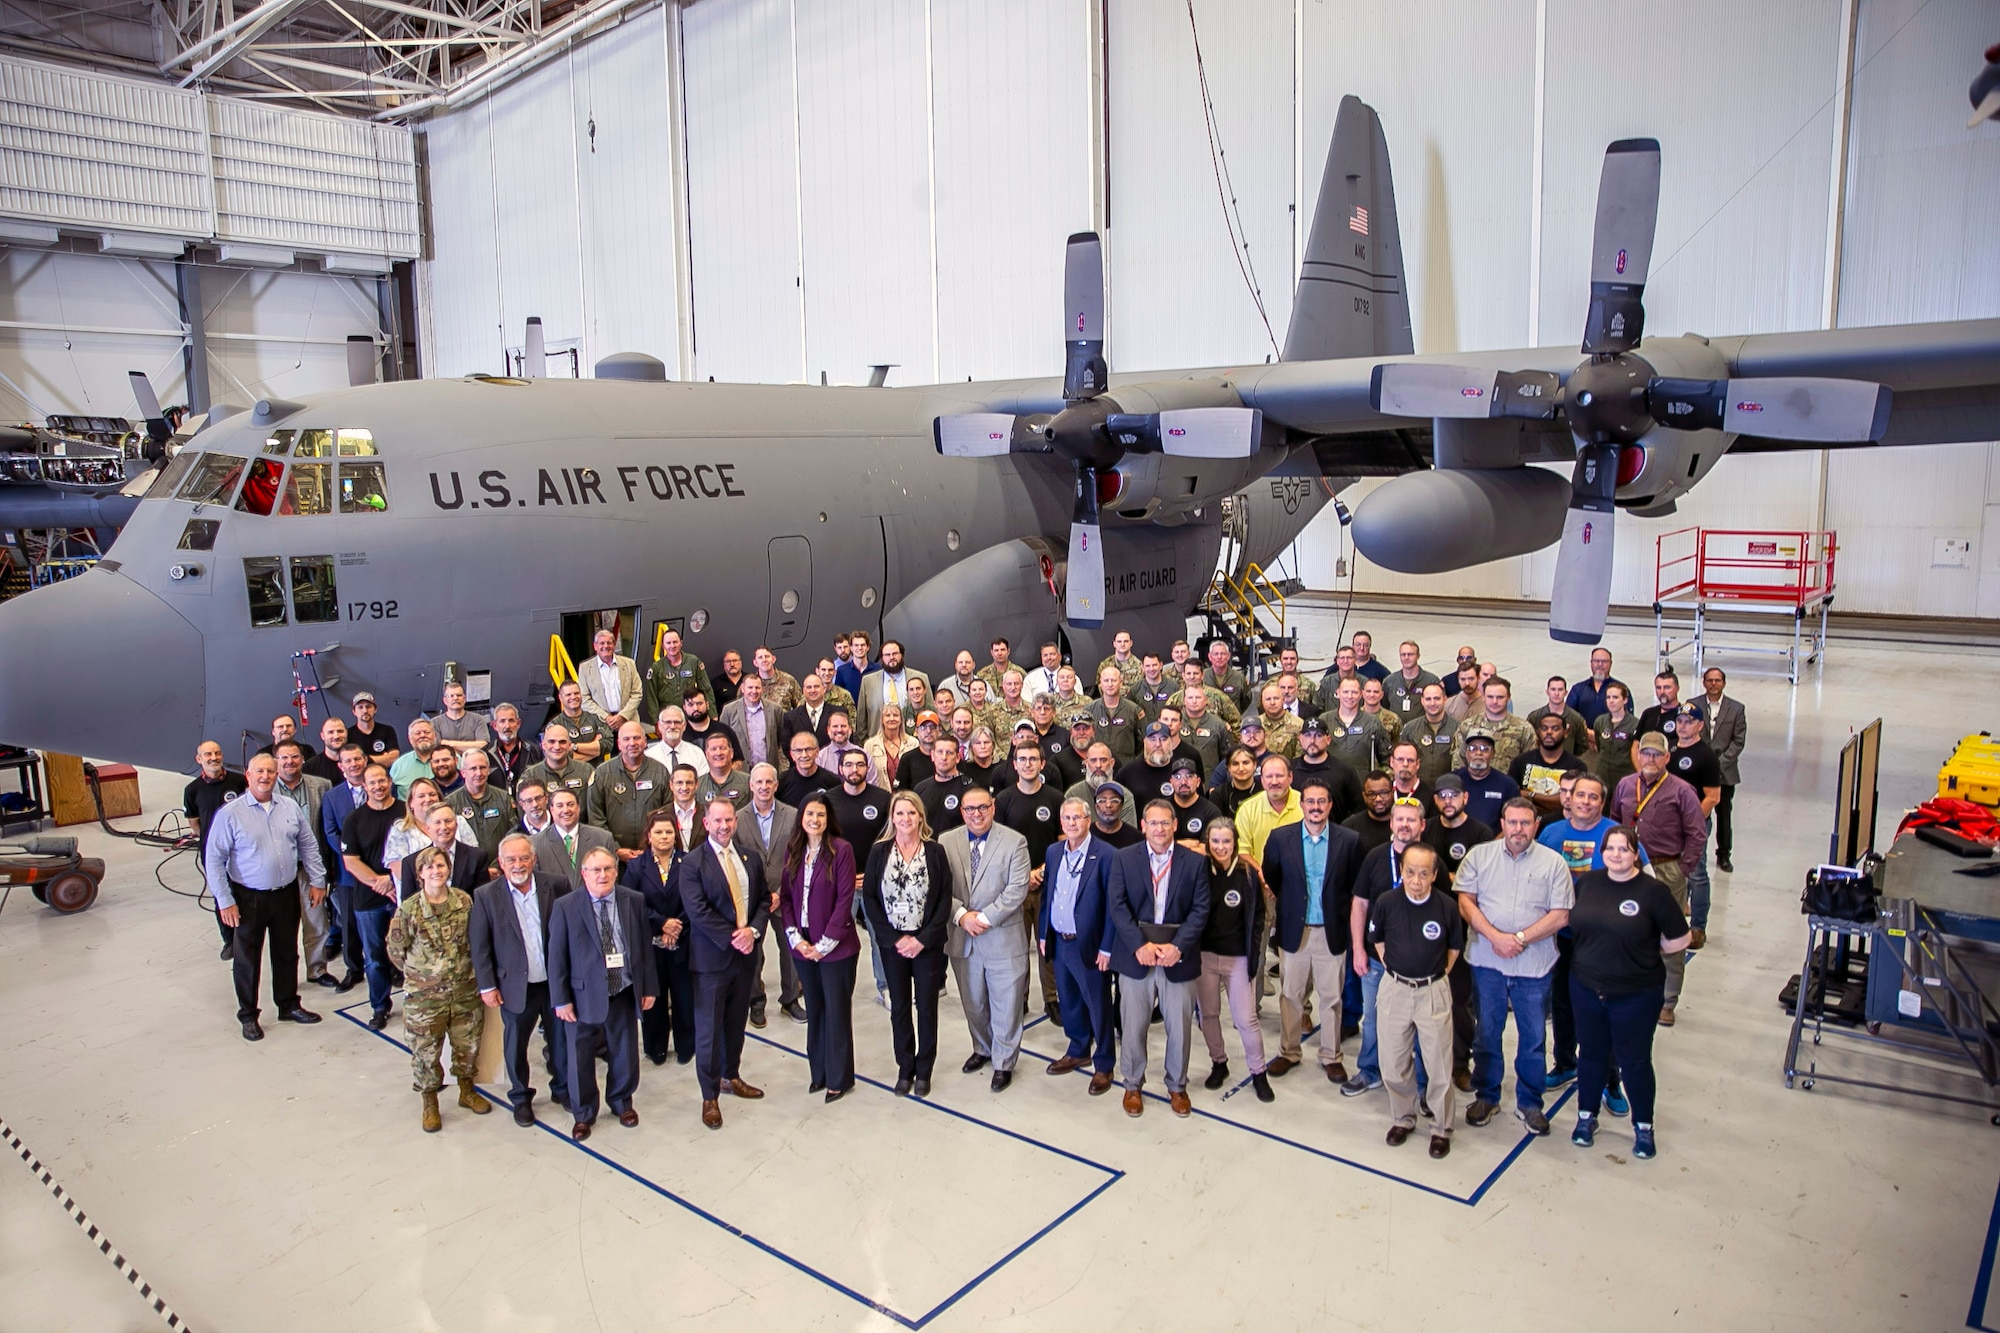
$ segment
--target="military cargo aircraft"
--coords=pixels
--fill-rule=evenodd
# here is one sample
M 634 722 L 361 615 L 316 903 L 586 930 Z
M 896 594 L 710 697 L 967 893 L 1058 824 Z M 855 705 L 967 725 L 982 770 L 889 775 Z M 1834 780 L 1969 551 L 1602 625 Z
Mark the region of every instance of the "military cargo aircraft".
M 1120 628 L 1147 645 L 1178 637 L 1217 565 L 1225 499 L 1265 557 L 1287 544 L 1333 492 L 1359 476 L 1391 476 L 1358 508 L 1353 539 L 1373 561 L 1407 571 L 1443 570 L 1561 543 L 1550 629 L 1558 639 L 1593 642 L 1604 628 L 1616 510 L 1665 513 L 1730 450 L 1983 440 L 2000 437 L 2000 320 L 1736 337 L 1643 338 L 1643 295 L 1658 200 L 1660 149 L 1651 139 L 1613 143 L 1604 160 L 1582 353 L 1556 348 L 1415 357 L 1386 142 L 1376 113 L 1350 96 L 1340 108 L 1281 358 L 1273 364 L 1162 373 L 1109 373 L 1104 355 L 1098 238 L 1070 238 L 1063 377 L 903 388 L 672 383 L 650 357 L 607 357 L 592 380 L 545 379 L 531 347 L 523 375 L 383 384 L 260 404 L 196 430 L 159 473 L 110 555 L 91 572 L 0 605 L 0 740 L 179 768 L 204 736 L 236 749 L 297 697 L 300 661 L 313 665 L 334 701 L 367 687 L 392 719 L 436 707 L 447 663 L 483 676 L 493 699 L 546 697 L 548 639 L 578 613 L 612 619 L 644 650 L 658 625 L 678 626 L 699 656 L 767 644 L 794 669 L 815 662 L 834 632 L 862 626 L 903 641 L 910 661 L 940 671 L 959 647 L 1067 635 L 1077 661 L 1096 662 Z M 1533 464 L 1575 462 L 1572 479 Z

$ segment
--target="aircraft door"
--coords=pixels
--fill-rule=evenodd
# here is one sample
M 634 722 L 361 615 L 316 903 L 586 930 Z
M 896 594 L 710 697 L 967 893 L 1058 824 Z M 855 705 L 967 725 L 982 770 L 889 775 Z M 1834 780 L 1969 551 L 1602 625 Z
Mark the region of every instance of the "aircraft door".
M 765 642 L 775 651 L 799 645 L 806 640 L 810 621 L 812 592 L 812 561 L 809 541 L 803 535 L 773 538 L 769 544 L 770 587 Z

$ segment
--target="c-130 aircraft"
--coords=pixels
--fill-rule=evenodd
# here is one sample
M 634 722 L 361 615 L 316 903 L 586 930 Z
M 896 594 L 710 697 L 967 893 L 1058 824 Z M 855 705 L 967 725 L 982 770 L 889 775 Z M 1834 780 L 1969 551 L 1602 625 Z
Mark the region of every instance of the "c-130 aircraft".
M 2000 320 L 1729 337 L 1643 338 L 1643 292 L 1658 207 L 1660 146 L 1649 139 L 1611 144 L 1600 183 L 1583 356 L 1561 348 L 1414 356 L 1387 146 L 1376 112 L 1349 96 L 1337 118 L 1284 349 L 1277 364 L 1111 376 L 1103 359 L 1101 255 L 1095 235 L 1072 236 L 1066 264 L 1065 376 L 893 389 L 668 382 L 650 357 L 609 357 L 588 381 L 497 376 L 365 385 L 192 424 L 106 559 L 89 573 L 0 604 L 0 740 L 161 767 L 184 768 L 199 739 L 259 734 L 294 698 L 294 653 L 338 642 L 320 661 L 335 699 L 368 688 L 390 718 L 435 706 L 447 661 L 491 670 L 492 698 L 535 699 L 547 640 L 567 612 L 636 607 L 640 624 L 676 623 L 699 656 L 764 643 L 797 666 L 838 630 L 865 626 L 901 641 L 911 662 L 940 668 L 960 646 L 1044 641 L 1061 625 L 1079 661 L 1097 661 L 1118 629 L 1149 645 L 1177 638 L 1218 563 L 1224 497 L 1253 505 L 1252 547 L 1275 555 L 1339 488 L 1362 476 L 1391 476 L 1354 515 L 1355 546 L 1378 564 L 1415 573 L 1449 569 L 1560 544 L 1550 632 L 1561 641 L 1596 642 L 1606 621 L 1615 512 L 1665 513 L 1728 451 L 2000 438 Z M 1571 481 L 1531 463 L 1576 461 Z

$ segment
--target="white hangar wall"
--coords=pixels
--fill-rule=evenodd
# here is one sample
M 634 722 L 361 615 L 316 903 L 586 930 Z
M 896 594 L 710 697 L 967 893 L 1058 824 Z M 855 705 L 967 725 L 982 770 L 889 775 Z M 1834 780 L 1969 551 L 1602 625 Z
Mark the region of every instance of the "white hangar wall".
M 614 350 L 648 351 L 680 378 L 860 382 L 874 362 L 895 362 L 892 383 L 1059 373 L 1062 238 L 1092 225 L 1107 236 L 1110 361 L 1121 370 L 1264 360 L 1283 338 L 1298 259 L 1339 97 L 1352 91 L 1378 107 L 1392 148 L 1417 349 L 1428 351 L 1570 343 L 1580 332 L 1597 168 L 1609 139 L 1651 134 L 1664 144 L 1663 200 L 1648 306 L 1651 331 L 1756 332 L 2000 315 L 2000 269 L 1988 234 L 2000 191 L 2000 129 L 1963 130 L 1963 94 L 1990 15 L 1977 0 L 1776 0 L 1763 5 L 1697 0 L 1665 10 L 1631 0 L 1195 0 L 1201 55 L 1232 206 L 1224 217 L 1185 7 L 1143 0 L 703 0 L 649 9 L 477 103 L 426 125 L 432 250 L 420 282 L 427 373 L 500 370 L 530 313 L 585 367 Z M 1656 537 L 1684 525 L 1838 529 L 1843 608 L 1961 616 L 2000 613 L 2000 458 L 1989 444 L 1938 449 L 1728 458 L 1670 519 L 1620 518 L 1614 599 L 1650 602 Z M 1553 559 L 1541 554 L 1415 579 L 1359 564 L 1362 591 L 1545 598 Z M 1310 586 L 1331 587 L 1348 549 L 1330 512 L 1305 532 L 1291 562 Z M 1968 569 L 1931 568 L 1939 537 L 1974 540 Z M 1603 60 L 1641 35 L 1649 54 L 1640 67 Z M 1241 234 L 1262 312 L 1229 236 Z

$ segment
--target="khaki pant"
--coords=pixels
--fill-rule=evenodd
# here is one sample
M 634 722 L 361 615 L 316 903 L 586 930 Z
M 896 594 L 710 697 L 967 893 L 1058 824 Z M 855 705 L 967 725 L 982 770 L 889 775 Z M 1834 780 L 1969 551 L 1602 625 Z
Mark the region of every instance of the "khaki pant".
M 1280 952 L 1280 985 L 1281 1057 L 1296 1063 L 1301 1059 L 1304 998 L 1309 986 L 1318 993 L 1321 1011 L 1317 1040 L 1320 1065 L 1324 1067 L 1341 1062 L 1342 1001 L 1347 954 L 1330 952 L 1323 927 L 1305 926 L 1298 952 Z
M 1045 1009 L 1058 1004 L 1058 992 L 1056 984 L 1054 964 L 1052 957 L 1038 949 L 1034 949 L 1035 963 Z M 1023 903 L 1020 915 L 1023 922 L 1032 923 L 1039 920 L 1043 889 L 1032 887 Z M 1027 1004 L 1032 1008 L 1031 994 Z
M 1451 992 L 1445 978 L 1422 986 L 1407 985 L 1392 974 L 1385 974 L 1380 981 L 1376 1004 L 1376 1020 L 1383 1084 L 1389 1095 L 1392 1123 L 1414 1129 L 1419 1116 L 1419 1096 L 1415 1074 L 1415 1051 L 1420 1045 L 1429 1080 L 1428 1094 L 1434 1117 L 1432 1134 L 1450 1136 L 1455 1123 L 1456 1089 L 1449 1075 L 1453 1033 Z
M 333 906 L 330 892 L 317 908 L 312 906 L 310 891 L 305 876 L 301 875 L 298 881 L 298 889 L 301 917 L 302 946 L 301 955 L 308 979 L 318 977 L 327 973 L 326 943 L 329 933 L 329 913 Z
M 1665 887 L 1685 915 L 1689 908 L 1689 889 L 1687 877 L 1677 860 L 1655 859 L 1649 868 L 1656 879 Z M 1687 957 L 1686 950 L 1681 950 L 1664 956 L 1663 960 L 1666 970 L 1664 1007 L 1670 1010 L 1675 1008 L 1682 989 Z

